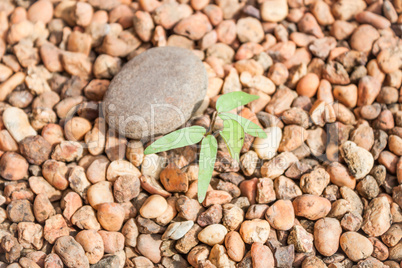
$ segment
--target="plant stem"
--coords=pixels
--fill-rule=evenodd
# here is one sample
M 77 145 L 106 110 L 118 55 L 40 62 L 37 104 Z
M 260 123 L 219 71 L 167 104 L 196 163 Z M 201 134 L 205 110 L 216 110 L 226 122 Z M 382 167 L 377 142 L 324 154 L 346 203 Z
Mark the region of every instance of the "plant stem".
M 214 125 L 215 125 L 216 120 L 217 116 L 217 112 L 216 111 L 213 113 L 212 120 L 208 129 L 207 133 L 204 135 L 206 136 L 210 135 L 212 133 Z

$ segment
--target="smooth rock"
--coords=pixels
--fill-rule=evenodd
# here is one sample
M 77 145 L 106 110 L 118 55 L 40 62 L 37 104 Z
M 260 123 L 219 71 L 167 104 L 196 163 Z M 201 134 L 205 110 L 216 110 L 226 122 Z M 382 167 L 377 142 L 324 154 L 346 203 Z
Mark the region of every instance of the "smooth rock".
M 19 142 L 28 136 L 32 136 L 37 135 L 36 131 L 32 127 L 29 122 L 27 114 L 21 109 L 15 107 L 11 107 L 6 109 L 3 113 L 2 117 L 4 124 L 6 128 L 17 142 Z
M 202 102 L 206 93 L 208 82 L 207 73 L 202 63 L 191 51 L 176 47 L 161 47 L 150 49 L 136 57 L 126 64 L 118 74 L 114 77 L 104 98 L 104 108 L 106 119 L 110 127 L 116 129 L 124 136 L 135 139 L 139 139 L 167 133 L 174 130 L 185 123 L 197 109 Z M 152 126 L 147 124 L 153 122 Z

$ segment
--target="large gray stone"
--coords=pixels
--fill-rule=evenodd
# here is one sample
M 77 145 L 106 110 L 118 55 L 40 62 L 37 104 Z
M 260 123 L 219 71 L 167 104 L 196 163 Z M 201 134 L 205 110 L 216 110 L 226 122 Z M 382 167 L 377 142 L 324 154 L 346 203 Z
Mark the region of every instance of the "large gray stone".
M 202 62 L 189 50 L 175 47 L 161 47 L 150 49 L 129 61 L 113 79 L 105 95 L 103 110 L 107 121 L 110 127 L 119 131 L 119 133 L 129 138 L 137 139 L 148 138 L 154 135 L 166 134 L 176 129 L 185 123 L 202 103 L 206 93 L 208 82 L 207 74 Z

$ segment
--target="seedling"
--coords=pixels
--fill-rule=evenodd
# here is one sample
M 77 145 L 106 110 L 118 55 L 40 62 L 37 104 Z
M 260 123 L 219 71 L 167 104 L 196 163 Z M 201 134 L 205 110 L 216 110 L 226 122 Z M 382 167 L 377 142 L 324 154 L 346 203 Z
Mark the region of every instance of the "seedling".
M 194 126 L 180 129 L 164 136 L 154 142 L 146 148 L 144 154 L 151 154 L 191 145 L 201 142 L 201 146 L 199 158 L 198 187 L 198 200 L 201 204 L 205 198 L 208 187 L 213 173 L 218 147 L 216 138 L 219 134 L 224 141 L 232 158 L 239 162 L 239 157 L 240 151 L 243 145 L 245 133 L 249 134 L 256 137 L 265 138 L 267 137 L 266 133 L 257 125 L 249 120 L 236 114 L 228 112 L 238 107 L 246 104 L 259 98 L 258 96 L 252 95 L 240 91 L 225 94 L 218 98 L 216 105 L 216 110 L 213 115 L 209 128 L 207 130 L 203 127 L 199 126 Z M 217 116 L 223 120 L 223 129 L 217 133 L 213 131 Z

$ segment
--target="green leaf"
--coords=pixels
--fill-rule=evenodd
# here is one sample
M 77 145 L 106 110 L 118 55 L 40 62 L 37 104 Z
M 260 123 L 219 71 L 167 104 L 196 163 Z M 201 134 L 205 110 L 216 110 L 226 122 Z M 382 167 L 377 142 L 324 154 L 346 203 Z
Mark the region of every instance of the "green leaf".
M 220 134 L 224 140 L 229 150 L 231 156 L 234 160 L 239 161 L 239 157 L 240 151 L 243 145 L 245 133 L 242 127 L 237 121 L 229 119 L 230 120 L 224 120 L 224 127 Z
M 214 169 L 214 165 L 216 160 L 217 150 L 217 142 L 215 136 L 209 135 L 202 140 L 200 154 L 199 162 L 198 183 L 198 200 L 201 204 L 204 201 L 206 194 L 212 175 Z
M 156 141 L 146 148 L 143 154 L 151 154 L 169 150 L 182 147 L 189 145 L 195 144 L 202 140 L 206 131 L 204 127 L 198 126 L 194 126 L 186 128 L 180 129 L 169 134 L 164 136 Z
M 261 127 L 249 120 L 236 114 L 226 113 L 222 113 L 218 115 L 220 116 L 219 117 L 224 120 L 232 119 L 238 122 L 243 128 L 245 132 L 253 136 L 262 138 L 266 138 L 267 134 L 265 132 Z
M 231 92 L 223 95 L 219 97 L 216 104 L 216 108 L 218 112 L 225 112 L 230 111 L 238 107 L 246 104 L 259 98 L 259 96 L 247 94 L 247 93 L 241 91 L 237 91 L 235 92 Z

